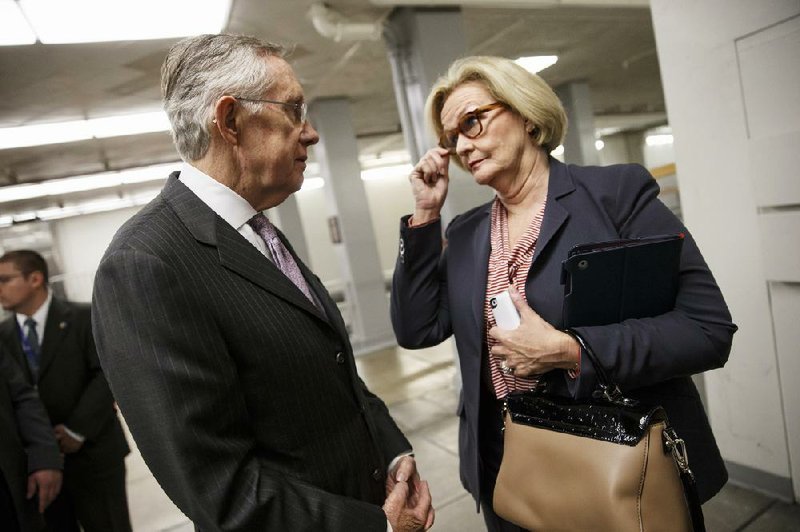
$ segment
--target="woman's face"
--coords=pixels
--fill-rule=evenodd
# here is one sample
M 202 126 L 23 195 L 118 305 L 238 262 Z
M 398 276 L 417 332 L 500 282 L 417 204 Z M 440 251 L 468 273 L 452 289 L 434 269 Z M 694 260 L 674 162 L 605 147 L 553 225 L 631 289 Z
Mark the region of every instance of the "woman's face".
M 472 140 L 462 134 L 458 135 L 455 151 L 463 165 L 474 177 L 477 183 L 491 186 L 499 191 L 514 182 L 515 178 L 530 170 L 530 165 L 526 163 L 535 151 L 535 146 L 527 132 L 524 118 L 504 106 L 483 113 L 476 118 L 482 122 L 482 132 Z M 469 82 L 456 87 L 443 104 L 441 119 L 444 131 L 455 130 L 464 115 L 478 108 L 496 101 L 481 82 Z

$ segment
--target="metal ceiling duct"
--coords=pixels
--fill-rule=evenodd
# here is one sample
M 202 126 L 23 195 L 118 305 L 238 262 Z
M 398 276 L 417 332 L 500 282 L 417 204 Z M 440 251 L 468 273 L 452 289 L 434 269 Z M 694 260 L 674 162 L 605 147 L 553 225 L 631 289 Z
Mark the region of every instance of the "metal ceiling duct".
M 458 6 L 476 8 L 545 8 L 563 6 L 588 7 L 649 7 L 649 0 L 369 0 L 372 4 L 380 6 L 421 6 L 430 7 L 445 6 L 454 7 Z
M 366 23 L 355 23 L 347 21 L 342 15 L 332 10 L 321 3 L 315 3 L 309 8 L 308 15 L 313 25 L 319 34 L 336 42 L 345 41 L 381 40 L 383 25 L 381 22 Z

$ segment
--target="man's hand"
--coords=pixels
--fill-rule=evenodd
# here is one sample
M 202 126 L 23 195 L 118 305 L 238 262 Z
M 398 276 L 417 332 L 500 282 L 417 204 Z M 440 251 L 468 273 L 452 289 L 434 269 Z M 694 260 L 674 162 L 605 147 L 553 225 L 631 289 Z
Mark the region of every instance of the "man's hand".
M 426 507 L 425 517 L 421 522 L 422 528 L 412 528 L 408 530 L 428 529 L 433 525 L 435 513 L 430 498 L 430 493 L 426 483 L 421 482 L 416 466 L 416 462 L 413 456 L 405 456 L 398 461 L 389 473 L 386 482 L 387 504 L 400 484 L 406 484 L 406 488 L 400 488 L 406 492 L 405 509 L 417 510 L 421 505 Z M 428 491 L 428 500 L 426 503 L 422 498 L 423 489 Z M 396 532 L 398 531 L 390 517 L 390 522 Z M 389 513 L 385 504 L 384 509 L 389 517 Z
M 434 513 L 430 491 L 426 481 L 420 482 L 419 489 L 415 490 L 415 496 L 410 493 L 410 484 L 404 481 L 397 481 L 385 501 L 383 509 L 392 528 L 393 532 L 417 532 L 427 530 L 433 525 Z M 416 498 L 416 502 L 411 501 Z
M 65 454 L 69 454 L 77 452 L 82 447 L 83 443 L 71 437 L 67 432 L 63 424 L 59 424 L 54 427 L 55 436 L 60 448 L 61 452 Z
M 43 513 L 46 507 L 54 500 L 61 490 L 62 482 L 62 471 L 54 469 L 43 469 L 35 471 L 29 475 L 27 489 L 27 499 L 31 499 L 38 490 L 38 509 L 39 513 Z

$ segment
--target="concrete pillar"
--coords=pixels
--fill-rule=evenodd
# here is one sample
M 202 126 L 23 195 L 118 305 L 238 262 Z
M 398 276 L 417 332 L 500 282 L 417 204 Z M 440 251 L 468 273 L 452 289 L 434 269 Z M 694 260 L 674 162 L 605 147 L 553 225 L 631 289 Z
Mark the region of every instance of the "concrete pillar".
M 463 18 L 460 8 L 444 8 L 426 9 L 404 7 L 395 9 L 387 20 L 384 36 L 392 68 L 395 91 L 405 142 L 414 163 L 427 151 L 439 143 L 428 127 L 424 113 L 424 104 L 434 82 L 443 74 L 454 60 L 466 54 L 467 48 L 463 30 Z M 491 199 L 493 193 L 486 187 L 481 187 L 475 184 L 470 174 L 451 164 L 450 169 L 451 180 L 447 199 L 442 211 L 443 227 L 456 215 Z
M 360 167 L 355 133 L 352 122 L 349 102 L 345 98 L 317 99 L 311 104 L 309 112 L 311 121 L 320 134 L 320 141 L 314 148 L 315 157 L 320 164 L 320 173 L 325 181 L 325 190 L 333 233 L 337 233 L 339 242 L 334 243 L 342 272 L 344 293 L 351 326 L 351 341 L 357 354 L 369 352 L 396 343 L 389 319 L 389 305 L 366 195 L 360 175 Z
M 797 89 L 800 85 L 800 2 L 779 0 L 710 2 L 651 0 L 651 7 L 668 116 L 672 129 L 684 218 L 722 289 L 738 329 L 727 366 L 705 375 L 709 418 L 732 479 L 786 499 L 800 501 L 800 387 L 796 386 L 800 368 L 800 328 L 796 327 L 800 309 L 800 171 L 800 100 Z
M 590 90 L 586 82 L 573 82 L 557 87 L 556 92 L 564 106 L 568 120 L 567 134 L 564 143 L 564 158 L 566 163 L 581 165 L 599 165 L 599 159 L 595 145 L 595 132 L 593 108 L 592 109 Z

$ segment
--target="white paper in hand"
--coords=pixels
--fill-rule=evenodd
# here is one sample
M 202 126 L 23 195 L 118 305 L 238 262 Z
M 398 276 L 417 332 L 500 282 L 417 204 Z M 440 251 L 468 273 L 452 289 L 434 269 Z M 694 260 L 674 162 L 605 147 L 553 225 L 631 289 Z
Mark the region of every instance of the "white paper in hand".
M 519 314 L 512 300 L 508 290 L 495 295 L 490 298 L 490 304 L 497 326 L 502 329 L 509 330 L 514 330 L 519 326 L 520 322 Z

